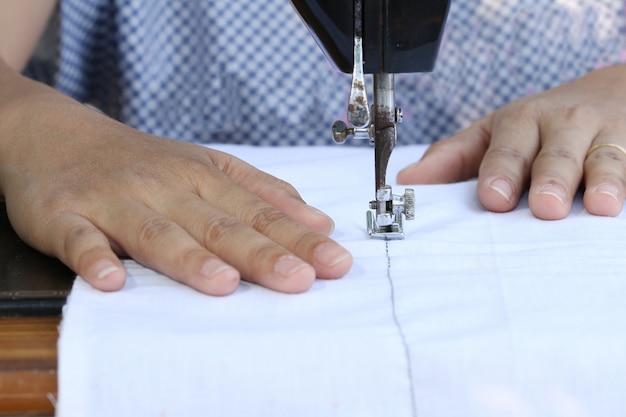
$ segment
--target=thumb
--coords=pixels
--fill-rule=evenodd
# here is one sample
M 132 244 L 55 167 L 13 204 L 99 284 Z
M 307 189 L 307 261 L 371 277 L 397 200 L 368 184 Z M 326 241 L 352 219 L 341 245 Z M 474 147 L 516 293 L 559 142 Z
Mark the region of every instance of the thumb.
M 397 183 L 401 185 L 449 183 L 463 181 L 477 176 L 480 164 L 488 147 L 491 136 L 491 115 L 476 122 L 466 129 L 448 138 L 439 141 L 432 144 L 423 156 L 421 160 L 404 168 L 397 174 Z

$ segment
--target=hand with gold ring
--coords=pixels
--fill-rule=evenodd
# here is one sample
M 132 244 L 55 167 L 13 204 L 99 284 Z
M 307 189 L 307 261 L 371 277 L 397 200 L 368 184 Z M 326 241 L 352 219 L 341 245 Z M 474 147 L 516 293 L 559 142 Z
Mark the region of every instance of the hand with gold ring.
M 529 191 L 529 206 L 535 216 L 542 219 L 561 219 L 567 216 L 577 191 L 584 185 L 584 206 L 592 215 L 615 216 L 621 212 L 626 194 L 626 64 L 593 71 L 576 80 L 535 95 L 521 98 L 484 117 L 456 135 L 433 144 L 420 161 L 402 170 L 398 175 L 398 183 L 404 184 L 444 183 L 460 181 L 478 176 L 478 198 L 486 209 L 497 212 L 506 212 L 515 208 L 524 192 Z

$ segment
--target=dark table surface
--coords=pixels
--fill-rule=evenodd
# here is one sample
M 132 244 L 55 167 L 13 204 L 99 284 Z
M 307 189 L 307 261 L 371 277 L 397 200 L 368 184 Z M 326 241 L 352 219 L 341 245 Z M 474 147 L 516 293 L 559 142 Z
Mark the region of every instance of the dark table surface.
M 55 259 L 42 254 L 23 243 L 13 230 L 8 219 L 4 203 L 0 203 L 0 317 L 15 316 L 52 316 L 60 314 L 75 277 L 74 273 L 59 261 Z
M 4 203 L 0 201 L 0 416 L 53 416 L 57 392 L 57 343 L 59 332 L 60 314 L 75 277 L 74 273 L 57 260 L 44 255 L 31 248 L 19 239 L 13 230 L 8 220 Z

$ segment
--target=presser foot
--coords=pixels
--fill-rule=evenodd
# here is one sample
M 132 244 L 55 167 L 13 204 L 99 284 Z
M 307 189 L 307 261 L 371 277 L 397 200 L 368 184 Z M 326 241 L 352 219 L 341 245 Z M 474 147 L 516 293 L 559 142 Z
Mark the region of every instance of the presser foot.
M 367 229 L 370 238 L 385 240 L 402 240 L 405 236 L 403 230 L 403 222 L 402 215 L 398 216 L 391 225 L 385 226 L 379 226 L 376 221 L 374 213 L 371 211 L 367 211 Z
M 391 187 L 387 185 L 377 190 L 375 201 L 370 202 L 370 209 L 375 211 L 367 211 L 367 228 L 370 238 L 388 240 L 399 240 L 404 239 L 403 222 L 404 216 L 408 220 L 414 219 L 415 212 L 414 208 L 415 200 L 413 189 L 406 189 L 404 195 L 401 196 L 392 194 Z

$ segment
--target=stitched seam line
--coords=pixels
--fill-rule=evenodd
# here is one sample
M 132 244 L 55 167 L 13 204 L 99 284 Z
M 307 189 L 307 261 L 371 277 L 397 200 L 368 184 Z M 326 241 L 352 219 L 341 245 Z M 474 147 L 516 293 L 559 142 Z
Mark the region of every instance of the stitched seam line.
M 391 274 L 391 258 L 389 252 L 389 241 L 384 242 L 386 246 L 387 268 L 387 277 L 390 288 L 390 294 L 393 320 L 401 340 L 407 366 L 407 377 L 409 382 L 410 396 L 412 411 L 412 417 L 418 417 L 417 408 L 417 404 L 415 395 L 414 382 L 410 349 L 406 336 L 397 315 L 394 283 Z

